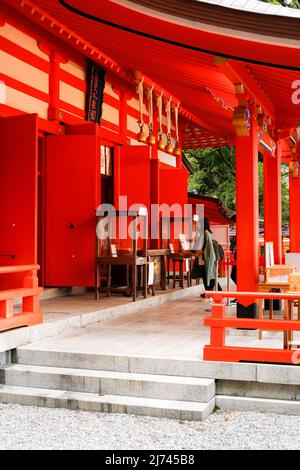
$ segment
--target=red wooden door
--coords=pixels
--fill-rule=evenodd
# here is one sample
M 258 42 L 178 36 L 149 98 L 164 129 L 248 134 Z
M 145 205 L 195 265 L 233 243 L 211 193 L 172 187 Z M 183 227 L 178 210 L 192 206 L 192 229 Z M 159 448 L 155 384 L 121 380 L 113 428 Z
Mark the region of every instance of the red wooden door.
M 37 189 L 38 185 L 37 136 L 37 118 L 36 114 L 0 118 L 0 266 L 32 264 L 37 262 Z M 0 286 L 8 288 L 18 284 L 20 275 L 8 276 L 0 276 Z
M 100 180 L 100 168 L 99 149 L 96 135 L 68 135 L 64 136 L 51 136 L 47 138 L 46 147 L 46 225 L 45 250 L 45 283 L 49 286 L 94 286 L 95 240 L 96 235 L 95 212 L 99 202 Z
M 119 208 L 119 196 L 127 196 L 128 208 L 134 204 L 145 205 L 149 211 L 150 205 L 150 150 L 149 146 L 123 146 L 121 147 L 116 147 L 115 158 L 115 204 L 116 208 Z

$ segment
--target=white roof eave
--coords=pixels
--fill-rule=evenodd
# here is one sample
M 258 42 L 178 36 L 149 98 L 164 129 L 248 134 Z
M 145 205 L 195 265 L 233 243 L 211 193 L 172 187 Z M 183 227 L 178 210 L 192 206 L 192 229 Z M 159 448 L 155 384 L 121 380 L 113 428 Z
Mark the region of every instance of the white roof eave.
M 280 5 L 275 5 L 261 1 L 257 0 L 193 0 L 195 1 L 210 4 L 216 5 L 237 10 L 261 14 L 279 16 L 294 18 L 300 18 L 300 10 L 282 6 Z

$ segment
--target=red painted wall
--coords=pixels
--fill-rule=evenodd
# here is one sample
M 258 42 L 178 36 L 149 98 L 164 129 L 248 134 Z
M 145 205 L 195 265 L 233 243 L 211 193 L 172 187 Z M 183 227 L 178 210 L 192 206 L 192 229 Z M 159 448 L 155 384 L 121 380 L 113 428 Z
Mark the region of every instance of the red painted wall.
M 37 259 L 37 210 L 37 122 L 36 115 L 26 115 L 16 117 L 0 118 L 0 247 L 0 255 L 12 255 L 16 257 L 0 256 L 0 266 L 31 264 L 36 263 Z M 0 280 L 0 288 L 20 287 L 20 275 L 1 275 Z
M 160 202 L 163 202 L 169 205 L 176 203 L 183 205 L 188 203 L 188 194 L 187 190 L 188 184 L 188 172 L 184 169 L 172 168 L 168 169 L 164 168 L 160 168 Z
M 124 146 L 120 147 L 116 147 L 114 163 L 114 185 L 115 205 L 116 209 L 125 209 L 119 206 L 119 196 L 127 196 L 127 209 L 136 204 L 135 211 L 140 206 L 145 206 L 148 211 L 148 223 L 150 223 L 150 151 L 150 147 L 146 146 Z M 124 248 L 129 248 L 133 245 L 130 239 L 119 241 L 117 247 Z M 141 241 L 140 239 L 137 246 L 141 247 Z M 132 222 L 129 218 L 128 223 Z
M 128 207 L 133 204 L 144 204 L 149 210 L 150 204 L 150 147 L 146 146 L 124 146 L 118 148 L 115 157 L 115 204 L 118 208 L 118 196 L 127 196 L 128 200 Z
M 171 213 L 170 216 L 180 217 L 184 217 L 184 205 L 188 203 L 188 194 L 187 190 L 188 184 L 188 174 L 186 170 L 182 168 L 171 168 L 169 169 L 164 167 L 160 168 L 159 176 L 160 180 L 160 204 L 166 204 L 169 206 L 176 204 L 180 206 L 181 210 L 178 214 Z M 181 223 L 180 225 L 171 223 L 170 226 L 170 241 L 173 243 L 175 250 L 180 250 L 180 245 L 178 239 L 178 234 L 183 232 L 187 229 Z M 167 226 L 163 223 L 163 229 L 164 237 L 166 237 L 165 231 Z M 167 248 L 166 241 L 162 241 L 162 246 Z M 167 214 L 162 213 L 161 217 L 168 217 Z

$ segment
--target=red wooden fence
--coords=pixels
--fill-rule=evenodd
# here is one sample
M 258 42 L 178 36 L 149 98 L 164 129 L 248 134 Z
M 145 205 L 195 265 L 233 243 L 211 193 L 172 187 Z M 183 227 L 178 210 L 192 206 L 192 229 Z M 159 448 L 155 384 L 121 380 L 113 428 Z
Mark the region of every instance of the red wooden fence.
M 283 319 L 249 319 L 232 317 L 226 314 L 227 307 L 224 304 L 224 299 L 235 297 L 238 301 L 243 298 L 260 299 L 280 299 L 286 302 L 295 300 L 300 302 L 300 293 L 269 293 L 247 292 L 233 292 L 214 291 L 205 293 L 207 297 L 212 297 L 213 301 L 211 315 L 204 319 L 204 325 L 210 327 L 210 344 L 204 347 L 204 360 L 234 362 L 245 361 L 296 364 L 300 357 L 300 351 L 292 350 L 283 346 L 287 343 L 286 338 L 289 332 L 300 331 L 300 321 Z M 284 339 L 282 349 L 260 348 L 256 348 L 248 346 L 226 346 L 226 328 L 231 328 L 253 330 L 282 331 Z M 246 342 L 248 338 L 244 338 Z
M 4 266 L 0 267 L 0 274 L 12 274 L 23 273 L 23 285 L 19 288 L 0 291 L 0 331 L 6 330 L 22 326 L 28 326 L 44 322 L 43 321 L 43 316 L 40 307 L 39 300 L 39 296 L 43 289 L 38 286 L 37 270 L 39 269 L 39 265 L 26 265 L 22 266 Z M 21 312 L 14 310 L 14 300 L 20 298 L 22 299 L 22 305 Z

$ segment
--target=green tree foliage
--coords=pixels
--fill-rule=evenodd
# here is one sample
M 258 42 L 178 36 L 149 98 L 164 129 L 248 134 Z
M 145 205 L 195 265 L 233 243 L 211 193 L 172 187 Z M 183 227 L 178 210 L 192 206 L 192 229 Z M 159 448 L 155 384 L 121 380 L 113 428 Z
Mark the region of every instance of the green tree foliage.
M 230 208 L 235 209 L 235 149 L 233 148 L 224 147 L 220 149 L 214 149 L 208 148 L 204 150 L 200 149 L 190 152 L 186 154 L 194 170 L 194 174 L 190 176 L 189 185 L 189 191 L 213 197 L 219 198 Z
M 264 2 L 276 5 L 281 5 L 285 7 L 300 9 L 300 1 L 298 0 L 262 0 L 260 1 L 264 1 Z
M 186 152 L 186 156 L 194 169 L 194 174 L 190 176 L 189 185 L 189 191 L 199 194 L 218 198 L 226 205 L 234 211 L 236 206 L 235 183 L 235 148 L 224 147 L 222 148 L 209 148 Z M 282 219 L 285 224 L 289 219 L 289 199 L 288 176 L 288 169 L 286 165 L 282 165 Z M 263 218 L 263 211 L 264 207 L 263 200 L 263 161 L 261 155 L 258 163 L 259 185 L 259 197 L 260 217 Z

